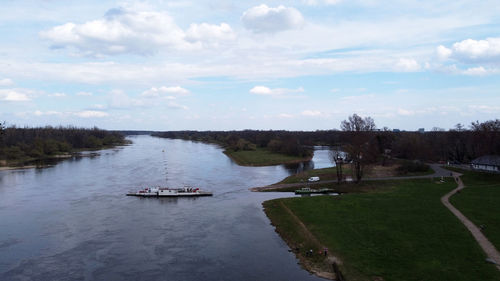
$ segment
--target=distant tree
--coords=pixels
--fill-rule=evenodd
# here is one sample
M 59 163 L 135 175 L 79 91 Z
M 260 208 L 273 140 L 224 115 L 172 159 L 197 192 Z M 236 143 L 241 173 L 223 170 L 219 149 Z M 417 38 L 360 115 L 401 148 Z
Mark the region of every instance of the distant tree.
M 5 133 L 5 122 L 1 123 L 3 122 L 0 122 L 0 146 L 3 142 L 3 136 Z
M 370 117 L 363 118 L 354 113 L 353 115 L 348 117 L 348 120 L 341 121 L 341 129 L 347 134 L 348 142 L 343 145 L 343 150 L 348 154 L 348 158 L 352 161 L 354 175 L 358 184 L 363 176 L 363 171 L 366 164 L 374 161 L 377 149 L 371 141 L 374 135 L 373 132 L 376 128 L 374 120 Z
M 343 120 L 341 123 L 341 129 L 344 131 L 357 131 L 355 132 L 364 131 L 372 131 L 376 129 L 376 127 L 373 119 L 370 117 L 363 118 L 359 116 L 356 113 L 351 116 L 348 117 L 348 120 Z
M 341 183 L 343 179 L 343 175 L 342 166 L 344 162 L 344 158 L 342 154 L 342 152 L 337 149 L 333 150 L 330 150 L 329 155 L 330 159 L 332 163 L 335 163 L 336 167 L 337 184 L 339 184 Z

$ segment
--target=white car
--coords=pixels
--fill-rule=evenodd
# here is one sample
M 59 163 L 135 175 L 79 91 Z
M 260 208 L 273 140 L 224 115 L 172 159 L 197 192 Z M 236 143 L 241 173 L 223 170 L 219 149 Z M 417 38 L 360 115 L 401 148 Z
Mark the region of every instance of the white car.
M 310 182 L 315 182 L 320 180 L 320 178 L 318 177 L 311 177 L 307 180 Z

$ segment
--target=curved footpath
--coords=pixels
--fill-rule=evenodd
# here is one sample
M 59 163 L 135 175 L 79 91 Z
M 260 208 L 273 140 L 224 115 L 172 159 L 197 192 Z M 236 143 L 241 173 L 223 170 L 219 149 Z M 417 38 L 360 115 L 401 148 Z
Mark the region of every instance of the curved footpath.
M 430 164 L 431 168 L 434 170 L 434 174 L 419 176 L 411 176 L 391 177 L 369 178 L 364 178 L 363 181 L 387 180 L 392 180 L 415 179 L 425 178 L 442 177 L 450 177 L 452 173 L 448 170 L 441 168 L 440 164 Z M 293 183 L 289 184 L 275 184 L 262 187 L 256 187 L 249 189 L 252 191 L 262 191 L 271 189 L 275 189 L 295 187 L 303 187 L 305 183 Z M 307 183 L 309 186 L 328 183 L 336 183 L 338 180 L 324 180 L 326 181 L 310 182 Z
M 458 187 L 445 195 L 441 198 L 441 202 L 460 220 L 471 233 L 486 254 L 490 262 L 494 262 L 498 270 L 500 270 L 500 254 L 493 244 L 485 237 L 479 228 L 475 225 L 457 209 L 449 202 L 449 198 L 456 193 L 465 188 L 465 186 L 460 178 L 461 174 L 453 172 L 453 176 L 458 185 Z

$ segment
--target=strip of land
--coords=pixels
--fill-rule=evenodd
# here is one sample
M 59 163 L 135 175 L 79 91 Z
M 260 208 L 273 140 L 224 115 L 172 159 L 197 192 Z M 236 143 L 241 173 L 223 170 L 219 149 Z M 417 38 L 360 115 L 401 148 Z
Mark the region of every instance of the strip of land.
M 313 156 L 304 157 L 292 156 L 280 153 L 272 152 L 264 148 L 257 148 L 254 150 L 242 150 L 236 151 L 229 149 L 225 149 L 224 154 L 226 155 L 239 165 L 244 166 L 270 166 L 274 165 L 287 164 L 298 163 L 311 160 Z
M 342 192 L 353 190 L 356 192 L 362 190 L 354 185 L 336 185 L 337 181 L 335 173 L 335 167 L 330 168 L 317 169 L 290 176 L 276 184 L 260 187 L 256 187 L 249 189 L 252 191 L 276 191 L 291 192 L 298 188 L 306 186 L 314 189 L 327 187 L 328 188 L 332 188 L 337 191 Z M 451 176 L 450 171 L 443 169 L 439 164 L 431 164 L 430 166 L 433 172 L 424 172 L 420 175 L 414 175 L 408 176 L 404 175 L 398 176 L 384 176 L 384 174 L 372 174 L 371 177 L 363 178 L 363 182 L 370 181 L 402 180 L 405 179 L 415 179 L 432 178 L 447 177 Z M 321 176 L 321 180 L 316 182 L 308 182 L 307 179 L 311 176 Z

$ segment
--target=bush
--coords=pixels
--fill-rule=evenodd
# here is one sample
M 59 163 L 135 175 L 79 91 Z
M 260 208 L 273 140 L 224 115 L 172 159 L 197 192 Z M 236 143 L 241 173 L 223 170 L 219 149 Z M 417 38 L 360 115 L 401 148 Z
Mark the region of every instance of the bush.
M 419 161 L 403 161 L 400 166 L 396 169 L 399 174 L 405 174 L 413 172 L 425 172 L 429 171 L 430 167 L 428 165 L 423 163 Z
M 4 149 L 4 153 L 5 157 L 9 160 L 13 160 L 20 159 L 24 157 L 25 157 L 25 153 L 17 146 L 11 146 Z

